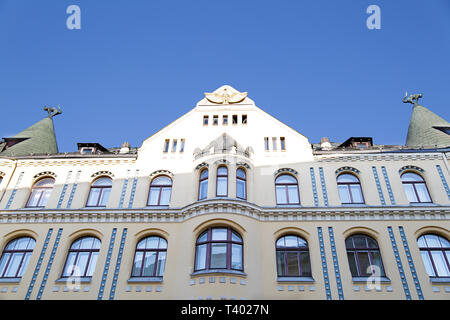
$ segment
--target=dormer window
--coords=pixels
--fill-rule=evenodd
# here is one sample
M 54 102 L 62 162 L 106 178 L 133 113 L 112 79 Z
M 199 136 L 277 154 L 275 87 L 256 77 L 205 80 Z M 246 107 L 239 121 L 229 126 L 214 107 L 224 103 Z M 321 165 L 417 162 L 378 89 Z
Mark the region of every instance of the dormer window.
M 203 118 L 203 125 L 206 126 L 208 125 L 209 116 L 207 115 L 206 114 Z
M 228 125 L 228 115 L 224 115 L 223 118 L 223 125 Z
M 176 152 L 177 146 L 177 139 L 174 139 L 172 145 L 172 152 Z
M 237 124 L 238 122 L 238 115 L 232 115 L 232 124 Z
M 93 154 L 95 150 L 94 148 L 82 148 L 80 151 L 80 153 L 85 154 Z
M 213 125 L 218 125 L 218 115 L 214 115 L 213 118 Z
M 169 139 L 165 139 L 163 150 L 163 152 L 167 153 L 169 149 L 169 145 L 170 141 Z
M 91 154 L 106 153 L 110 153 L 107 149 L 100 144 L 98 143 L 77 143 L 79 153 L 82 154 Z
M 247 115 L 242 115 L 242 124 L 247 124 Z
M 280 146 L 282 151 L 285 151 L 286 150 L 286 146 L 285 137 L 280 137 Z

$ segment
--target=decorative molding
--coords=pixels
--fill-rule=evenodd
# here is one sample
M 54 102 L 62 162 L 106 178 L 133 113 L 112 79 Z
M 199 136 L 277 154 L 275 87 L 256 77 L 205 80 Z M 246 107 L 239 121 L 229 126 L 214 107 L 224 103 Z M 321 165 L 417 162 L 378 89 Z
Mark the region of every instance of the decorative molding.
M 289 168 L 280 168 L 282 169 L 278 169 L 274 174 L 274 176 L 276 176 L 280 174 L 281 173 L 290 173 L 296 175 L 294 176 L 298 176 L 298 172 L 296 170 Z
M 91 175 L 91 178 L 96 178 L 102 176 L 109 176 L 110 178 L 114 178 L 114 174 L 112 172 L 108 171 L 99 171 Z
M 115 239 L 116 237 L 117 228 L 113 228 L 111 236 L 109 245 L 106 259 L 104 269 L 102 276 L 101 282 L 98 295 L 97 300 L 102 300 L 103 295 L 106 282 L 110 264 L 111 257 L 114 246 Z
M 209 166 L 210 165 L 204 162 L 203 162 L 201 163 L 200 164 L 196 166 L 195 170 L 197 170 L 201 169 L 205 167 L 208 168 Z
M 330 285 L 328 271 L 324 246 L 323 236 L 322 227 L 318 227 L 318 235 L 319 241 L 320 251 L 322 266 L 324 280 L 326 295 L 327 300 L 332 300 Z
M 76 189 L 77 189 L 78 181 L 79 178 L 81 173 L 81 170 L 79 170 L 75 178 L 74 183 L 72 187 L 68 202 L 66 207 L 68 210 L 71 206 L 74 196 Z
M 395 258 L 400 275 L 401 280 L 402 284 L 406 297 L 407 300 L 412 300 L 410 292 L 406 279 L 404 271 L 399 253 L 396 243 L 395 237 L 391 226 L 388 226 L 388 231 L 392 246 Z
M 54 178 L 58 177 L 57 176 L 56 174 L 50 171 L 44 171 L 39 173 L 34 176 L 33 175 L 33 180 L 36 180 L 42 177 L 46 176 L 50 176 Z
M 246 167 L 244 168 L 249 169 L 251 168 L 250 165 L 246 164 L 248 163 L 242 162 L 238 162 L 237 164 L 236 162 L 236 167 Z
M 372 169 L 375 181 L 377 188 L 378 193 L 379 195 L 380 201 L 383 206 L 387 204 L 386 203 L 381 186 L 381 183 L 380 183 L 376 167 L 374 166 L 372 166 Z
M 6 174 L 4 172 L 0 171 L 0 177 L 4 177 Z
M 323 196 L 324 204 L 327 208 L 329 206 L 327 192 L 325 180 L 323 169 L 322 167 L 319 167 L 319 172 L 321 183 L 322 190 Z
M 171 177 L 172 179 L 174 176 L 175 175 L 171 172 L 167 170 L 157 170 L 153 172 L 152 172 L 149 177 L 152 179 L 152 178 L 157 176 L 160 175 L 166 175 Z
M 68 183 L 71 177 L 72 171 L 73 170 L 70 170 L 67 175 L 66 180 L 60 195 L 57 206 L 57 209 L 61 208 L 62 203 L 64 199 L 68 185 Z
M 403 167 L 399 169 L 399 173 L 400 175 L 404 172 L 410 170 L 417 171 L 421 173 L 424 173 L 424 169 L 421 168 L 416 166 L 410 165 L 406 166 L 403 166 Z
M 440 177 L 445 190 L 447 194 L 449 201 L 450 199 L 450 190 L 440 165 L 436 165 L 437 170 Z
M 127 170 L 127 173 L 123 183 L 121 194 L 119 202 L 119 208 L 123 208 L 123 205 L 126 192 L 128 184 L 130 170 Z
M 319 206 L 318 197 L 317 189 L 316 184 L 314 169 L 313 167 L 310 167 L 310 173 L 312 186 L 314 201 L 315 206 L 317 207 Z
M 119 250 L 117 257 L 115 270 L 113 279 L 110 292 L 109 300 L 114 300 L 115 292 L 116 292 L 117 282 L 119 274 L 122 257 L 127 233 L 127 228 L 124 228 L 122 234 Z
M 218 165 L 223 164 L 230 165 L 230 162 L 228 160 L 224 159 L 220 159 L 214 162 L 214 164 L 218 166 Z
M 338 292 L 339 300 L 344 300 L 344 297 L 342 283 L 340 273 L 339 266 L 336 249 L 334 238 L 333 228 L 332 227 L 328 227 L 330 243 L 331 247 L 333 262 L 334 268 L 337 287 Z
M 396 205 L 396 202 L 394 196 L 389 179 L 385 166 L 381 166 L 382 171 L 384 178 L 386 186 L 388 190 L 390 200 L 392 205 Z
M 11 205 L 16 193 L 24 174 L 24 171 L 22 171 L 19 175 L 18 180 L 17 180 L 14 188 L 12 192 L 5 208 L 5 209 L 9 209 Z
M 360 154 L 353 154 L 348 156 L 330 155 L 323 155 L 315 154 L 314 159 L 319 162 L 344 162 L 367 161 L 402 161 L 425 160 L 442 160 L 442 153 L 408 153 L 406 154 L 392 153 L 390 154 L 368 154 L 364 155 Z
M 335 173 L 336 176 L 343 172 L 352 172 L 359 175 L 360 173 L 361 172 L 357 169 L 349 166 L 346 166 L 342 167 L 336 170 Z
M 138 177 L 139 169 L 136 169 L 135 176 L 133 180 L 131 192 L 129 201 L 128 208 L 131 209 L 132 207 L 135 195 L 136 188 Z

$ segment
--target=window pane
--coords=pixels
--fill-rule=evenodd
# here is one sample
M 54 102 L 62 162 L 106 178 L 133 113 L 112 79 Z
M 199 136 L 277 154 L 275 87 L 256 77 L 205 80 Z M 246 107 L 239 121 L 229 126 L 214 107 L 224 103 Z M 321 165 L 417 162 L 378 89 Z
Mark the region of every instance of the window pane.
M 146 249 L 154 249 L 158 248 L 159 242 L 159 237 L 148 237 L 146 243 Z
M 412 182 L 417 181 L 423 181 L 422 177 L 417 174 L 410 172 L 406 173 L 405 173 L 401 176 L 401 180 L 404 181 Z
M 231 269 L 243 270 L 242 269 L 242 245 L 234 244 L 232 244 L 232 250 L 231 265 Z
M 299 202 L 299 198 L 298 189 L 297 185 L 289 185 L 288 188 L 289 199 L 289 203 L 294 204 L 300 203 Z
M 27 248 L 30 238 L 26 237 L 21 238 L 17 239 L 17 243 L 15 249 L 18 250 L 25 250 Z
M 423 262 L 425 266 L 426 271 L 429 276 L 435 276 L 434 270 L 432 266 L 431 260 L 429 255 L 428 252 L 424 251 L 421 251 L 421 254 Z
M 75 252 L 71 252 L 68 257 L 67 260 L 63 274 L 64 277 L 69 277 L 71 274 L 73 270 L 72 267 L 74 265 L 75 261 L 76 254 Z
M 419 248 L 426 248 L 427 246 L 426 241 L 425 243 L 425 238 L 426 237 L 422 236 L 418 239 L 418 244 Z
M 32 192 L 29 199 L 27 206 L 30 207 L 34 207 L 38 205 L 38 202 L 41 195 L 41 190 L 32 190 Z
M 213 229 L 212 230 L 212 240 L 227 240 L 227 231 L 229 231 L 225 228 L 215 228 Z
M 100 203 L 99 201 L 99 206 L 106 206 L 108 202 L 109 197 L 111 190 L 110 188 L 104 188 L 101 194 Z
M 91 188 L 88 201 L 87 204 L 89 206 L 97 206 L 98 199 L 100 194 L 100 189 L 98 188 Z
M 279 246 L 280 248 L 285 247 L 285 237 L 281 237 L 283 238 L 278 239 L 276 243 L 276 247 L 278 248 Z
M 91 249 L 92 247 L 94 238 L 92 237 L 86 237 L 82 239 L 80 249 Z
M 433 235 L 429 234 L 427 235 L 425 235 L 425 237 L 428 249 L 429 248 L 440 248 L 440 243 L 437 235 Z
M 364 202 L 360 185 L 350 185 L 350 190 L 352 194 L 353 202 L 354 203 L 362 203 Z
M 238 235 L 235 231 L 231 231 L 232 237 L 232 239 L 230 240 L 238 242 L 242 242 L 242 239 L 239 234 Z
M 159 176 L 152 180 L 151 185 L 167 186 L 171 186 L 172 185 L 172 181 L 169 177 L 165 176 Z
M 228 171 L 227 167 L 222 166 L 218 168 L 217 171 L 217 175 L 227 175 Z
M 244 170 L 239 168 L 236 173 L 237 177 L 239 177 L 243 179 L 247 178 L 246 177 L 246 174 Z
M 348 262 L 349 262 L 350 269 L 352 276 L 358 276 L 358 271 L 357 266 L 355 253 L 353 252 L 348 252 L 347 254 L 348 258 Z
M 416 196 L 415 192 L 412 185 L 410 184 L 403 184 L 405 192 L 406 195 L 409 202 L 418 202 L 418 200 Z
M 277 204 L 287 204 L 287 199 L 285 186 L 276 186 L 276 192 Z
M 158 187 L 152 187 L 150 190 L 149 201 L 148 205 L 158 205 L 158 203 L 160 188 Z
M 381 255 L 380 252 L 376 251 L 377 252 L 371 252 L 372 264 L 377 267 L 379 268 L 380 276 L 384 276 L 384 272 Z
M 133 268 L 132 275 L 133 276 L 137 277 L 141 275 L 141 269 L 143 256 L 143 252 L 136 252 L 135 257 Z
M 415 184 L 416 189 L 419 199 L 420 202 L 431 202 L 431 198 L 429 196 L 426 185 L 422 183 L 419 183 Z
M 84 276 L 88 262 L 89 254 L 88 252 L 79 252 L 78 254 L 78 258 L 76 262 L 76 266 L 78 269 L 75 268 L 73 276 Z
M 22 253 L 13 253 L 12 257 L 9 264 L 5 274 L 5 277 L 16 277 L 20 263 L 24 254 Z
M 146 252 L 145 254 L 143 270 L 142 275 L 144 277 L 150 277 L 154 275 L 155 269 L 156 265 L 155 267 L 156 252 Z
M 220 268 L 225 268 L 227 267 L 226 262 L 226 255 L 227 257 L 226 250 L 227 252 L 226 244 L 218 243 L 214 243 L 212 244 L 211 245 L 211 256 L 210 267 L 211 269 Z
M 47 189 L 42 191 L 42 196 L 38 205 L 41 206 L 45 207 L 46 206 L 51 193 L 52 189 Z
M 200 175 L 200 179 L 204 179 L 208 178 L 208 170 L 206 169 L 202 171 Z
M 354 246 L 353 242 L 352 237 L 350 237 L 345 240 L 346 248 L 354 248 Z
M 91 256 L 90 263 L 89 261 L 89 266 L 87 271 L 86 276 L 92 276 L 95 270 L 96 265 L 98 257 L 98 252 L 93 252 Z
M 199 199 L 205 199 L 207 197 L 208 181 L 209 180 L 205 180 L 201 182 L 200 181 L 199 195 Z
M 308 252 L 301 252 L 300 255 L 302 276 L 311 276 L 311 267 L 310 263 L 309 254 Z
M 169 205 L 170 200 L 171 196 L 171 187 L 163 187 L 161 193 L 160 205 Z
M 346 185 L 338 185 L 338 189 L 340 197 L 341 203 L 351 203 L 350 192 L 349 194 L 348 186 Z
M 285 276 L 285 261 L 284 252 L 280 251 L 278 251 L 276 252 L 277 266 L 277 270 L 278 276 Z
M 41 180 L 40 180 L 33 186 L 38 187 L 53 187 L 55 180 L 51 178 L 46 178 Z
M 288 271 L 287 269 L 288 275 L 289 276 L 298 276 L 300 275 L 299 270 L 298 257 L 298 253 L 296 252 L 286 252 L 287 258 L 287 265 Z
M 296 236 L 286 236 L 285 239 L 286 247 L 298 247 L 298 243 L 297 238 Z
M 352 237 L 354 242 L 355 248 L 367 248 L 366 237 L 364 236 L 354 236 Z
M 446 277 L 450 276 L 450 273 L 447 266 L 443 252 L 439 251 L 433 251 L 432 253 L 431 251 L 432 258 L 438 274 L 436 275 L 442 277 Z
M 205 232 L 201 235 L 199 237 L 197 241 L 198 242 L 203 242 L 207 240 L 208 231 L 207 233 L 207 231 Z
M 359 252 L 357 253 L 358 257 L 360 270 L 360 275 L 362 276 L 366 276 L 371 275 L 371 273 L 368 269 L 370 265 L 369 257 L 367 252 Z
M 93 242 L 92 249 L 99 249 L 101 244 L 101 241 L 99 239 L 95 238 L 93 238 Z
M 277 177 L 276 182 L 277 184 L 282 183 L 297 183 L 297 180 L 292 176 L 288 174 L 284 174 Z
M 4 253 L 0 261 L 0 277 L 4 277 L 3 276 L 5 269 L 7 263 L 9 259 L 11 254 L 9 253 Z
M 227 177 L 218 177 L 217 180 L 217 195 L 220 196 L 226 196 L 227 194 Z
M 195 270 L 201 270 L 206 268 L 206 244 L 202 244 L 204 245 L 199 245 L 197 246 L 196 255 L 196 263 Z
M 307 248 L 308 246 L 307 242 L 305 242 L 307 241 L 299 237 L 297 237 L 298 242 L 298 246 L 302 248 Z
M 245 199 L 246 197 L 246 190 L 245 181 L 241 180 L 240 181 L 238 178 L 236 187 L 237 189 L 236 194 L 237 192 L 237 197 L 240 198 Z
M 33 250 L 35 246 L 36 241 L 32 238 L 29 238 L 29 242 L 27 248 L 29 250 Z
M 112 184 L 112 180 L 110 178 L 102 177 L 104 178 L 100 178 L 95 181 L 92 185 L 95 186 L 111 186 Z
M 377 244 L 376 240 L 372 239 L 374 238 L 368 237 L 366 238 L 369 248 L 378 248 L 378 244 Z
M 167 241 L 164 239 L 163 238 L 159 238 L 159 248 L 162 249 L 167 249 Z
M 359 183 L 359 181 L 357 177 L 351 174 L 340 174 L 337 179 L 338 183 L 345 182 L 354 182 Z
M 159 252 L 158 257 L 157 267 L 156 274 L 154 275 L 159 276 L 163 276 L 165 265 L 166 256 L 166 252 Z
M 450 248 L 450 242 L 446 239 L 442 237 L 439 237 L 439 239 L 441 243 L 441 247 L 444 248 Z

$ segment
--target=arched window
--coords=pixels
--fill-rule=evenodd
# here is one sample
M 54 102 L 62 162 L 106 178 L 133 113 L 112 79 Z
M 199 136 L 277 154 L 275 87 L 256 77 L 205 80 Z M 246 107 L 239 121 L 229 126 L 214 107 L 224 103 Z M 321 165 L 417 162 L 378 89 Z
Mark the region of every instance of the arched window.
M 337 177 L 337 182 L 340 198 L 342 204 L 363 204 L 364 200 L 359 179 L 352 174 L 342 174 Z
M 278 239 L 276 243 L 276 249 L 277 271 L 279 277 L 311 277 L 311 269 L 308 246 L 307 242 L 300 237 L 293 235 L 287 235 Z
M 62 276 L 63 277 L 92 277 L 94 272 L 99 252 L 101 242 L 98 238 L 87 236 L 74 241 L 70 248 L 66 261 Z
M 431 203 L 431 198 L 428 191 L 426 184 L 423 178 L 419 175 L 415 173 L 411 172 L 407 172 L 402 174 L 401 178 L 404 189 L 409 202 L 414 203 Z
M 430 277 L 450 277 L 450 242 L 443 237 L 433 234 L 428 234 L 421 236 L 418 240 L 418 244 L 423 261 L 427 272 Z
M 30 237 L 23 237 L 12 240 L 8 243 L 4 250 L 0 259 L 0 278 L 21 278 L 25 271 L 29 262 L 33 250 L 35 246 L 35 240 Z
M 112 179 L 108 177 L 101 177 L 96 180 L 92 183 L 87 203 L 87 207 L 105 207 L 107 204 L 111 190 L 112 186 Z
M 132 273 L 131 277 L 162 277 L 164 272 L 165 263 L 167 248 L 167 241 L 161 237 L 155 236 L 150 236 L 139 241 L 136 248 L 134 260 Z
M 45 207 L 47 203 L 49 197 L 53 189 L 54 184 L 55 180 L 52 178 L 43 178 L 38 181 L 33 185 L 30 196 L 27 203 L 27 207 Z
M 208 188 L 208 169 L 204 168 L 200 173 L 199 182 L 199 194 L 198 199 L 200 200 L 205 199 L 207 198 Z
M 171 199 L 172 181 L 168 176 L 159 176 L 154 178 L 151 183 L 148 201 L 148 205 L 151 206 L 169 205 L 170 199 Z
M 228 194 L 228 168 L 225 166 L 219 166 L 217 170 L 217 179 L 216 192 L 216 196 L 227 196 Z
M 237 198 L 244 199 L 244 201 L 247 197 L 246 190 L 246 173 L 244 169 L 240 168 L 238 168 L 236 172 L 236 194 Z
M 0 176 L 0 186 L 1 184 L 3 179 L 4 178 Z
M 385 276 L 381 254 L 376 240 L 366 235 L 361 234 L 357 234 L 347 238 L 345 242 L 350 269 L 351 273 L 353 277 L 368 277 L 374 275 L 381 276 Z M 379 268 L 379 272 L 374 267 Z
M 243 242 L 240 235 L 229 227 L 213 227 L 203 232 L 197 239 L 196 246 L 195 271 L 216 269 L 243 270 Z
M 288 174 L 283 174 L 279 176 L 275 179 L 276 196 L 277 204 L 300 204 L 299 197 L 299 193 L 297 179 L 292 176 Z

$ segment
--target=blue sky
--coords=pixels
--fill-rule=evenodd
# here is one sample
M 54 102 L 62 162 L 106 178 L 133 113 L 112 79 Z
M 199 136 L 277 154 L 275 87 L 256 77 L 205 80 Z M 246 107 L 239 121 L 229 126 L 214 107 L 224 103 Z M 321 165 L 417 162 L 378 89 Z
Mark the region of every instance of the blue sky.
M 372 136 L 377 144 L 404 144 L 412 106 L 401 102 L 404 93 L 423 93 L 422 104 L 445 119 L 450 121 L 450 0 L 415 1 L 343 0 L 336 1 L 310 0 L 230 0 L 226 1 L 208 0 L 183 1 L 165 0 L 119 0 L 115 1 L 85 0 L 0 0 L 0 107 L 2 111 L 0 137 L 13 135 L 46 116 L 41 107 L 61 105 L 64 114 L 54 118 L 60 152 L 75 151 L 77 142 L 98 142 L 107 147 L 119 146 L 127 140 L 133 146 L 140 146 L 142 141 L 194 107 L 205 91 L 209 92 L 226 83 L 241 91 L 246 91 L 259 107 L 308 137 L 311 143 L 318 142 L 323 135 L 342 142 L 351 136 Z M 69 30 L 66 26 L 66 8 L 73 3 L 81 7 L 81 30 Z M 373 3 L 381 8 L 381 30 L 369 30 L 366 26 L 366 8 Z

